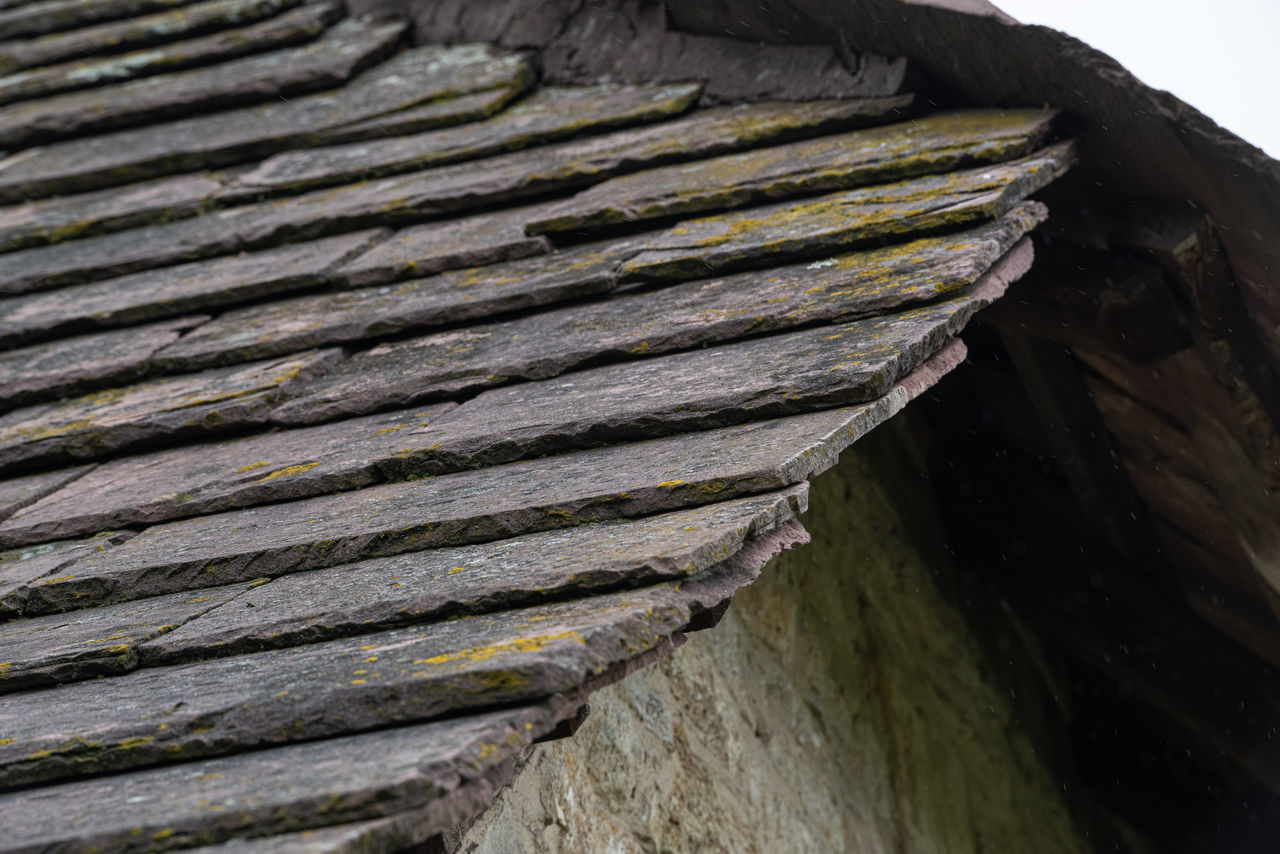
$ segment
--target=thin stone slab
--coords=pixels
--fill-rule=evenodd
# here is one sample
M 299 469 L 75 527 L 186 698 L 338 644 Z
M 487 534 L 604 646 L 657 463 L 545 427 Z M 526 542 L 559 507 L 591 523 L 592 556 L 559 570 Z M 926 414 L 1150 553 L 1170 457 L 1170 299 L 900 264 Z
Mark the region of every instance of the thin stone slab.
M 153 354 L 178 340 L 183 333 L 209 320 L 207 316 L 196 315 L 117 331 L 73 337 L 13 350 L 0 352 L 0 410 L 133 381 L 145 375 Z
M 341 7 L 335 4 L 312 3 L 277 16 L 242 27 L 171 44 L 116 56 L 74 61 L 11 74 L 0 78 L 0 104 L 39 98 L 238 58 L 247 55 L 290 46 L 316 38 L 343 15 Z M 277 2 L 272 4 L 278 9 L 286 4 Z
M 24 606 L 34 614 L 284 574 L 427 549 L 463 545 L 617 518 L 646 515 L 785 488 L 829 467 L 845 447 L 892 415 L 963 358 L 961 345 L 954 343 L 873 403 L 693 434 L 579 452 L 315 498 L 188 519 L 155 526 L 114 552 L 80 561 L 55 584 L 42 585 Z
M 807 483 L 787 490 L 634 520 L 600 523 L 522 536 L 487 544 L 424 551 L 285 576 L 253 589 L 252 593 L 147 645 L 146 664 L 171 663 L 305 644 L 413 624 L 532 605 L 540 601 L 582 597 L 621 587 L 634 587 L 699 574 L 738 552 L 747 539 L 773 530 L 806 509 Z
M 473 93 L 451 96 L 329 129 L 316 132 L 312 137 L 317 144 L 334 145 L 415 133 L 445 127 L 483 120 L 491 117 L 523 92 L 524 81 L 518 80 L 508 85 Z
M 93 464 L 63 470 L 41 473 L 24 477 L 0 480 L 0 519 L 5 519 L 22 509 L 53 493 L 92 470 Z
M 903 123 L 855 131 L 657 169 L 612 179 L 597 185 L 553 207 L 547 218 L 529 223 L 530 234 L 588 230 L 661 218 L 742 207 L 801 195 L 897 180 L 1030 155 L 1047 136 L 1056 114 L 1042 110 L 973 110 L 954 113 L 941 113 Z
M 416 811 L 420 821 L 439 828 L 452 827 L 483 807 L 505 780 L 510 761 L 531 743 L 551 731 L 557 722 L 556 705 L 506 710 L 146 770 L 0 795 L 0 824 L 10 831 L 0 841 L 3 854 L 40 852 L 141 854 L 244 839 L 246 835 L 265 836 Z
M 332 185 L 472 159 L 622 125 L 649 122 L 678 115 L 693 105 L 701 91 L 701 85 L 654 86 L 606 84 L 594 86 L 541 88 L 517 105 L 486 121 L 441 131 L 347 145 L 288 152 L 274 156 L 236 180 L 239 186 L 294 190 Z
M 387 231 L 377 229 L 277 247 L 252 254 L 227 254 L 222 257 L 142 272 L 82 285 L 0 299 L 0 344 L 15 344 L 55 334 L 65 334 L 92 328 L 122 326 L 202 309 L 224 306 L 329 283 L 333 270 L 347 258 L 387 236 Z M 135 247 L 139 256 L 146 252 L 146 244 Z M 170 247 L 178 255 L 182 247 Z
M 23 608 L 31 586 L 56 577 L 55 573 L 84 556 L 108 549 L 128 539 L 134 532 L 103 532 L 88 539 L 55 542 L 0 552 L 0 619 L 16 616 Z
M 558 309 L 504 322 L 479 325 L 380 345 L 354 355 L 280 406 L 273 418 L 284 423 L 309 423 L 416 403 L 426 399 L 488 387 L 514 379 L 547 379 L 588 361 L 626 359 L 704 345 L 807 324 L 856 317 L 932 299 L 973 283 L 1047 214 L 1041 204 L 1028 201 L 993 223 L 946 237 L 925 238 L 894 247 L 839 255 L 814 262 L 676 285 L 653 292 L 617 295 L 607 300 Z
M 0 43 L 0 73 L 8 74 L 23 68 L 48 65 L 105 53 L 116 53 L 230 27 L 247 25 L 299 5 L 302 0 L 209 0 L 186 7 L 29 39 Z
M 1061 175 L 1073 164 L 1076 154 L 1072 142 L 1051 146 L 1029 157 L 999 164 L 821 196 L 811 200 L 760 207 L 682 222 L 651 240 L 651 248 L 624 263 L 626 274 L 647 278 L 688 279 L 738 267 L 758 267 L 790 258 L 819 256 L 847 246 L 877 240 L 955 230 L 1004 215 L 1025 198 Z
M 100 22 L 135 16 L 188 4 L 193 0 L 43 0 L 43 2 L 25 3 L 6 10 L 0 15 L 0 40 L 68 30 Z
M 212 364 L 224 364 L 340 342 L 355 342 L 426 326 L 452 323 L 607 292 L 615 288 L 619 263 L 642 248 L 642 243 L 624 240 L 598 243 L 533 258 L 451 272 L 389 286 L 365 288 L 273 302 L 228 312 L 155 356 L 156 364 L 167 370 L 189 369 Z M 427 257 L 434 265 L 442 259 Z
M 153 443 L 265 422 L 270 406 L 311 375 L 322 371 L 341 358 L 341 351 L 330 350 L 137 384 L 72 399 L 14 410 L 0 417 L 0 472 L 40 464 L 48 466 L 95 458 L 144 443 Z
M 14 620 L 0 624 L 0 694 L 63 682 L 70 682 L 126 672 L 138 668 L 138 649 L 141 644 L 182 626 L 190 620 L 224 604 L 250 589 L 247 583 L 76 611 L 69 614 Z
M 312 92 L 340 84 L 393 51 L 407 25 L 400 21 L 374 23 L 347 18 L 308 45 L 241 58 L 211 66 L 8 105 L 0 114 L 0 146 L 18 146 L 136 125 L 185 113 Z
M 98 467 L 102 476 L 76 482 L 75 488 L 58 492 L 25 508 L 25 512 L 0 529 L 0 543 L 26 543 L 65 538 L 64 531 L 94 531 L 121 526 L 109 520 L 130 519 L 142 525 L 234 508 L 366 487 L 385 479 L 378 468 L 388 460 L 429 447 L 437 439 L 414 432 L 447 412 L 455 404 L 440 404 L 346 421 L 337 424 L 264 434 L 222 443 L 184 447 L 115 460 Z
M 567 692 L 652 649 L 688 624 L 694 615 L 679 586 L 669 583 L 648 588 L 386 631 L 296 647 L 164 667 L 145 667 L 119 676 L 0 697 L 0 787 L 22 786 L 156 763 L 190 759 L 417 722 L 472 710 L 529 703 Z
M 533 76 L 526 60 L 482 45 L 420 47 L 405 50 L 338 89 L 210 115 L 201 115 L 146 127 L 46 145 L 0 160 L 0 201 L 8 202 L 60 193 L 75 193 L 209 167 L 225 166 L 323 140 L 323 133 L 429 102 L 442 105 L 436 122 L 450 121 L 449 103 L 456 105 L 458 121 L 466 120 L 477 109 L 474 103 L 457 97 L 471 92 L 496 89 L 521 90 Z M 382 136 L 380 129 L 369 128 L 369 136 Z

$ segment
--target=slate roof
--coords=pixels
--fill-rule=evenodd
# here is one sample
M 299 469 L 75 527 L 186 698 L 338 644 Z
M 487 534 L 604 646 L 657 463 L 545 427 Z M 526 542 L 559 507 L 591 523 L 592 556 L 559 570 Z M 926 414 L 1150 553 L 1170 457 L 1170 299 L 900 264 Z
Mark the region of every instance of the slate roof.
M 1075 155 L 1051 110 L 938 112 L 912 93 L 850 76 L 839 99 L 721 103 L 696 82 L 539 86 L 536 57 L 476 44 L 405 47 L 403 23 L 342 17 L 336 5 L 295 0 L 15 0 L 0 8 L 0 147 L 0 294 L 0 580 L 0 851 L 344 851 L 375 844 L 389 850 L 431 838 L 484 807 L 529 743 L 565 733 L 587 694 L 713 623 L 720 607 L 780 549 L 802 542 L 807 480 L 964 359 L 957 332 L 1030 266 L 1028 234 L 1047 214 L 1030 196 L 1069 168 Z

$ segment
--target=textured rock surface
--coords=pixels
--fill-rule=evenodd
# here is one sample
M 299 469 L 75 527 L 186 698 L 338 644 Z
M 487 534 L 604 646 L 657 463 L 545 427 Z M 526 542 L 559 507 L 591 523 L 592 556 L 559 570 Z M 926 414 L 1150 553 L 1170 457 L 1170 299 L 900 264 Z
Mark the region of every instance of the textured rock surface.
M 690 278 L 734 267 L 761 266 L 797 256 L 819 256 L 851 243 L 955 229 L 1001 216 L 1022 200 L 1066 171 L 1075 157 L 1073 144 L 1060 144 L 1021 160 L 865 189 L 857 189 L 796 203 L 786 203 L 682 222 L 653 239 L 649 249 L 627 262 L 623 268 L 627 274 L 655 278 Z
M 1040 719 L 1027 714 L 1026 702 L 1039 691 L 1035 682 L 1015 685 L 1016 701 L 1001 678 L 1007 663 L 991 661 L 969 630 L 952 579 L 918 474 L 878 430 L 813 484 L 813 508 L 804 519 L 814 538 L 808 547 L 772 561 L 756 583 L 740 592 L 715 630 L 695 634 L 669 657 L 591 696 L 591 714 L 572 738 L 538 746 L 515 780 L 459 842 L 458 852 L 517 854 L 590 851 L 643 852 L 926 852 L 1039 851 L 1084 854 L 1095 848 L 1071 819 L 1062 780 L 1045 766 L 1034 735 Z M 1003 653 L 1030 672 L 1029 653 L 1014 644 Z
M 652 293 L 620 294 L 607 301 L 576 305 L 502 323 L 486 324 L 383 344 L 357 354 L 309 385 L 275 414 L 283 421 L 305 423 L 412 403 L 420 399 L 501 383 L 509 379 L 546 379 L 589 360 L 629 358 L 719 342 L 749 335 L 860 315 L 930 299 L 974 282 L 1044 216 L 1043 206 L 1027 202 L 996 223 L 946 237 L 928 238 L 885 249 L 844 254 L 820 261 L 676 285 Z M 189 340 L 202 341 L 219 327 L 213 324 Z M 263 331 L 282 327 L 262 322 Z
M 31 475 L 25 477 L 6 479 L 0 482 L 0 519 L 5 518 L 48 495 L 91 470 L 93 466 L 89 465 Z
M 1004 161 L 1030 154 L 1047 134 L 1055 114 L 1045 111 L 974 111 L 928 116 L 930 117 L 688 163 L 611 179 L 555 206 L 548 217 L 530 223 L 530 233 L 564 232 L 744 206 L 800 195 L 897 180 L 984 163 Z
M 58 570 L 81 558 L 107 549 L 129 538 L 132 534 L 128 532 L 107 532 L 89 539 L 53 542 L 25 548 L 0 552 L 0 617 L 10 617 L 17 613 L 24 605 L 30 586 L 53 575 Z
M 97 22 L 114 20 L 187 4 L 191 0 L 45 0 L 41 2 L 21 2 L 0 14 L 0 38 L 7 39 L 72 29 Z
M 96 457 L 145 442 L 157 442 L 199 432 L 210 432 L 265 422 L 270 405 L 311 374 L 321 372 L 341 357 L 340 351 L 329 350 L 123 387 L 60 402 L 35 405 L 0 415 L 0 470 L 35 464 L 56 465 Z

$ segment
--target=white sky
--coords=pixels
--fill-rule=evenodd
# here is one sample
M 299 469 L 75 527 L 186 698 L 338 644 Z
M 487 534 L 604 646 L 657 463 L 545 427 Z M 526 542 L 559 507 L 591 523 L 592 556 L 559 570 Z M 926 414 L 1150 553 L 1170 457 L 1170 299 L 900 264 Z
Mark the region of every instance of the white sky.
M 992 0 L 996 5 L 1021 22 L 1046 25 L 1070 34 L 1108 54 L 1149 85 L 1169 91 L 1276 158 L 1280 158 L 1280 0 Z

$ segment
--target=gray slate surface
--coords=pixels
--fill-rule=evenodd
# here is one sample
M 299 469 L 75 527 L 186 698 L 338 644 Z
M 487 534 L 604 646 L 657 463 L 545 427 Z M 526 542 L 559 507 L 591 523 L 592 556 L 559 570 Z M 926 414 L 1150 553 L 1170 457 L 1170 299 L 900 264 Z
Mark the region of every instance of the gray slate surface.
M 132 536 L 134 532 L 105 532 L 89 539 L 48 542 L 26 548 L 8 550 L 0 553 L 0 618 L 8 618 L 17 614 L 23 607 L 31 585 L 54 576 L 57 571 L 83 557 L 117 545 Z

